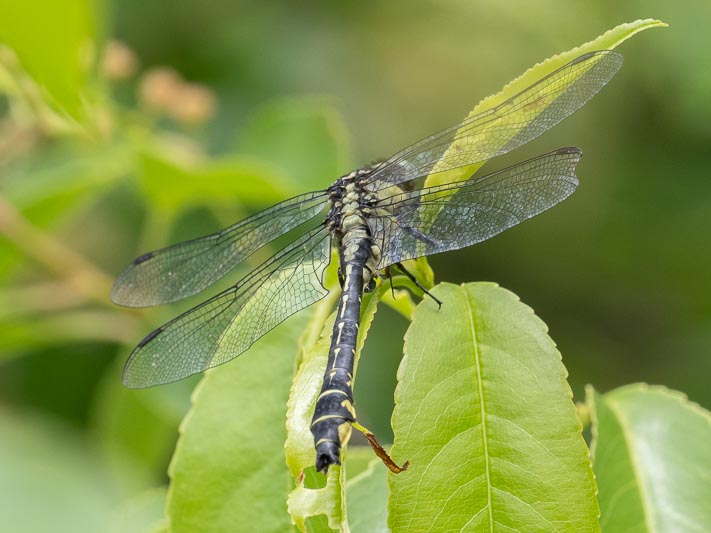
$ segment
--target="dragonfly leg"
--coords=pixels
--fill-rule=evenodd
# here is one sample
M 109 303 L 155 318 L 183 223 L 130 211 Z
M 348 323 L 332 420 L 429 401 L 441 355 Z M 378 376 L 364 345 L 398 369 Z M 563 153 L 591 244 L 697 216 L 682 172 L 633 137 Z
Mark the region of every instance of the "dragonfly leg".
M 392 297 L 394 301 L 396 299 L 394 291 L 393 278 L 390 272 L 390 268 L 386 268 L 386 275 L 388 279 L 390 285 Z
M 412 273 L 408 271 L 402 263 L 399 262 L 394 265 L 407 277 L 421 290 L 438 304 L 439 308 L 441 308 L 443 302 L 431 294 L 419 281 Z M 391 278 L 391 285 L 392 283 L 392 276 Z

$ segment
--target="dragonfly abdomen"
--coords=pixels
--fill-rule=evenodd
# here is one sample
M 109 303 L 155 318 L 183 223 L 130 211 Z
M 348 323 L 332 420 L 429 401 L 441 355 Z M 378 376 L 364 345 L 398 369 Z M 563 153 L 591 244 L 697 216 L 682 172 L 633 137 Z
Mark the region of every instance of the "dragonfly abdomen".
M 314 438 L 317 458 L 316 465 L 317 470 L 326 472 L 331 464 L 340 464 L 340 450 L 347 442 L 350 436 L 352 422 L 356 420 L 352 387 L 356 347 L 360 316 L 361 300 L 365 284 L 371 277 L 367 264 L 373 260 L 372 241 L 362 228 L 355 228 L 345 234 L 341 247 L 343 257 L 343 291 L 340 299 L 333 330 L 323 385 L 315 407 L 311 428 Z

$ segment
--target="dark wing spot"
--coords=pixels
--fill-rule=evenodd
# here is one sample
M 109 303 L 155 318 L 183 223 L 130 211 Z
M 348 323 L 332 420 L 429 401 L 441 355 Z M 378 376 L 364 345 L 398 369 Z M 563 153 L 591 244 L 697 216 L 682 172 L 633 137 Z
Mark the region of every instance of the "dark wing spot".
M 133 264 L 137 265 L 142 263 L 154 257 L 154 252 L 150 252 L 140 256 L 133 261 Z
M 137 348 L 141 348 L 147 344 L 161 333 L 163 332 L 163 328 L 158 328 L 149 334 L 142 340 L 141 340 L 137 346 Z
M 576 58 L 572 61 L 571 61 L 569 65 L 573 65 L 582 62 L 595 55 L 601 52 L 599 51 L 593 51 L 584 54 Z
M 573 154 L 582 155 L 582 152 L 579 148 L 575 147 L 562 147 L 564 148 L 560 148 L 554 153 L 559 154 Z

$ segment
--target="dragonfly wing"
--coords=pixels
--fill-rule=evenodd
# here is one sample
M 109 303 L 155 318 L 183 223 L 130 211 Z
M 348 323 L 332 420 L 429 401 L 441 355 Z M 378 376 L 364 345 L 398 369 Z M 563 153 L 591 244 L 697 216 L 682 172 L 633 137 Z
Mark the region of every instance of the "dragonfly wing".
M 330 261 L 331 235 L 322 227 L 304 235 L 247 275 L 241 282 L 188 311 L 149 334 L 133 351 L 126 364 L 123 377 L 125 385 L 132 388 L 141 388 L 175 381 L 229 361 L 244 352 L 256 341 L 291 315 L 324 297 L 328 292 L 322 284 L 323 273 Z
M 219 232 L 148 253 L 138 258 L 119 275 L 112 289 L 111 298 L 114 303 L 131 307 L 146 307 L 179 300 L 196 294 L 219 279 L 260 248 L 315 216 L 324 208 L 327 199 L 324 191 L 297 196 L 262 211 Z
M 381 200 L 377 205 L 380 215 L 371 219 L 371 231 L 381 250 L 380 268 L 405 260 L 469 246 L 487 239 L 548 209 L 571 195 L 579 184 L 574 170 L 582 155 L 578 148 L 563 148 L 491 174 L 461 182 L 397 194 Z
M 622 65 L 622 55 L 611 51 L 598 51 L 582 55 L 501 104 L 483 112 L 469 117 L 460 123 L 433 135 L 399 152 L 375 168 L 367 178 L 367 189 L 377 190 L 432 174 L 479 163 L 508 152 L 529 142 L 557 124 L 580 108 L 602 88 L 616 73 Z

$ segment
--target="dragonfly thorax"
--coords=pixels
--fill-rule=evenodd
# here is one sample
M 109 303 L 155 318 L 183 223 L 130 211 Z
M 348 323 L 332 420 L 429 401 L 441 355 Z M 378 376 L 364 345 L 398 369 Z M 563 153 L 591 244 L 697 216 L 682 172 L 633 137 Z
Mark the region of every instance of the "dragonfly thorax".
M 369 169 L 360 169 L 340 178 L 329 188 L 329 197 L 331 201 L 331 206 L 327 219 L 327 226 L 332 233 L 340 252 L 341 272 L 345 272 L 345 265 L 350 262 L 356 262 L 364 267 L 363 273 L 364 283 L 367 287 L 376 270 L 381 257 L 380 248 L 375 244 L 368 221 L 369 213 L 374 201 L 374 195 L 364 189 L 359 178 L 369 173 Z M 364 241 L 368 246 L 363 246 Z
M 328 189 L 328 193 L 331 205 L 327 219 L 327 225 L 330 231 L 340 240 L 350 231 L 358 228 L 362 228 L 369 232 L 367 221 L 367 216 L 369 212 L 369 208 L 372 204 L 372 194 L 364 190 L 358 178 L 367 172 L 363 170 L 357 170 L 340 178 Z

